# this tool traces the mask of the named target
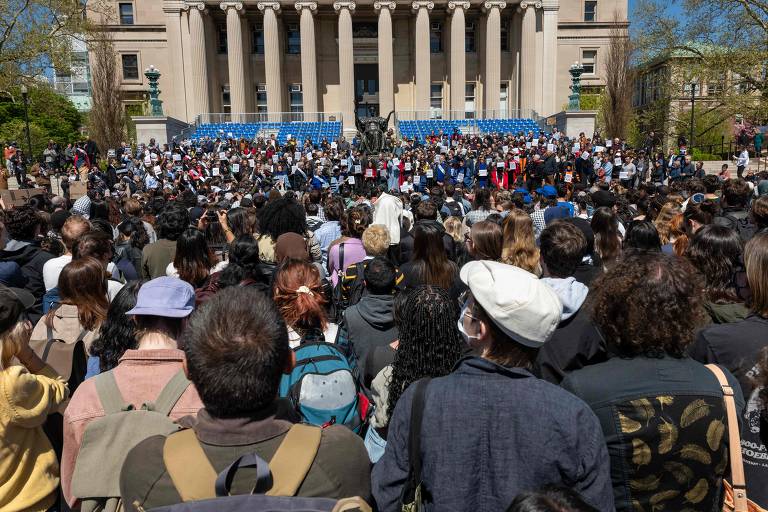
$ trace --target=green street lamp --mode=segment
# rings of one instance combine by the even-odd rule
[[[580,105],[581,83],[581,76],[584,72],[584,68],[579,62],[575,62],[569,69],[571,77],[572,84],[570,88],[572,92],[569,96],[569,102],[567,110],[570,111],[580,111],[581,109]]]
[[[24,106],[25,128],[27,144],[27,161],[29,161],[32,156],[32,150],[30,129],[30,125],[28,112],[29,106],[29,95],[28,88],[23,83],[20,87],[20,90]]]
[[[158,82],[161,75],[158,69],[151,65],[145,70],[144,76],[149,80],[149,91],[151,111],[151,116],[163,116],[162,102],[159,98],[160,91],[158,87]]]

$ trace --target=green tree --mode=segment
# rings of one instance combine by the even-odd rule
[[[80,134],[79,130],[82,122],[81,115],[68,99],[58,94],[49,87],[44,85],[39,85],[29,89],[29,109],[30,133],[33,150],[33,157],[38,159],[49,140],[65,145],[79,138]],[[14,140],[25,150],[27,149],[24,115],[24,105],[18,88],[14,88],[4,95],[0,95],[0,139],[7,142]]]

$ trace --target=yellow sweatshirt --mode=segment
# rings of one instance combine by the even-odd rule
[[[25,367],[13,365],[0,371],[0,508],[3,512],[30,511],[45,511],[54,504],[59,480],[59,465],[54,451],[42,427],[48,415],[56,411],[59,405],[68,398],[69,392],[67,385],[49,365],[38,374],[31,374]]]

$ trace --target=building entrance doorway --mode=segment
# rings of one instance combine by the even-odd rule
[[[379,116],[379,89],[378,68],[378,64],[355,64],[354,68],[355,80],[355,100],[357,111],[357,115],[361,117],[368,116]]]

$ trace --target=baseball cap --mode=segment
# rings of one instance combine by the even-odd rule
[[[480,304],[494,324],[513,340],[527,347],[539,348],[550,338],[560,321],[562,309],[562,305],[558,297],[551,288],[532,274],[515,266],[486,260],[470,262],[464,265],[460,272],[461,279],[470,289],[476,302]]]
[[[561,219],[570,218],[570,213],[569,209],[564,206],[557,205],[559,206],[551,206],[546,208],[544,212],[544,219],[547,226],[556,220]]]
[[[21,314],[26,310],[33,306],[35,302],[34,296],[26,290],[18,288],[11,288],[0,284],[0,333],[6,332],[17,323]]]
[[[195,303],[195,295],[194,290],[190,284],[177,278],[163,276],[154,279],[141,286],[138,292],[136,306],[125,314],[128,315],[139,315],[156,316],[172,318],[185,318],[192,313]]]
[[[545,185],[545,186],[538,188],[536,191],[537,194],[542,195],[547,198],[553,198],[557,197],[557,190],[554,186],[550,185]]]

